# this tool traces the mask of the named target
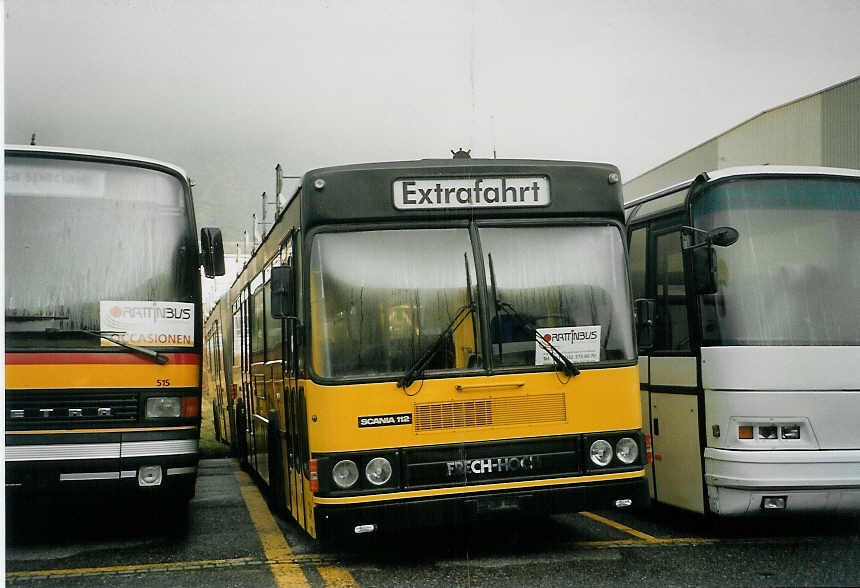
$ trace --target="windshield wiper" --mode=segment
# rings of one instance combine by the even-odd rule
[[[420,356],[397,382],[398,387],[406,389],[417,379],[418,375],[422,373],[427,363],[438,353],[446,339],[452,335],[467,317],[475,311],[474,304],[466,304],[458,309],[454,317],[448,325],[440,334],[431,346]]]
[[[561,366],[563,373],[569,377],[574,377],[580,375],[580,370],[562,353],[550,342],[541,337],[537,330],[536,325],[522,316],[513,306],[506,302],[499,300],[497,293],[495,274],[492,258],[492,254],[488,252],[488,262],[490,273],[492,294],[497,321],[499,320],[499,311],[504,310],[518,322],[520,327],[525,330],[529,330],[534,333],[536,342],[548,353],[557,367]],[[499,351],[500,357],[502,352],[501,330],[499,327]]]
[[[69,317],[64,316],[42,315],[9,315],[5,315],[5,320],[11,322],[27,322],[31,321],[54,320],[69,320]]]
[[[580,375],[580,370],[561,352],[549,341],[539,335],[536,325],[530,321],[526,319],[507,302],[496,300],[497,307],[501,310],[504,310],[518,322],[520,327],[526,330],[530,330],[534,333],[536,342],[546,351],[554,361],[556,366],[560,365],[565,375],[569,377]]]
[[[161,365],[168,363],[169,357],[156,351],[124,342],[107,334],[119,334],[124,332],[118,331],[94,331],[86,329],[66,330],[47,328],[44,333],[53,334],[81,333],[107,340],[119,346],[130,350],[140,354],[152,360]]]

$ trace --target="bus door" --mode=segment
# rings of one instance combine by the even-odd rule
[[[298,352],[296,348],[296,332],[297,320],[283,320],[284,330],[283,397],[283,440],[282,447],[283,451],[282,462],[284,469],[284,490],[286,507],[298,522],[304,526],[303,464],[306,459],[302,458],[302,439],[301,398],[303,393],[298,384]]]
[[[243,356],[242,367],[242,399],[244,415],[244,457],[249,467],[253,462],[253,431],[252,420],[253,394],[251,382],[251,329],[250,316],[251,310],[250,299],[247,289],[242,292],[242,300],[241,309],[243,334],[242,339],[242,352]]]
[[[282,450],[281,461],[284,472],[284,493],[285,507],[298,521],[295,492],[296,488],[293,467],[294,452],[292,430],[292,425],[294,418],[292,407],[292,399],[295,393],[296,383],[295,355],[293,343],[295,321],[282,320],[283,348],[284,358],[283,367],[282,417],[280,426],[281,432],[281,446]]]
[[[284,460],[287,480],[286,499],[288,507],[294,518],[304,527],[306,521],[304,503],[303,465],[307,458],[302,456],[302,424],[301,413],[303,393],[299,386],[299,351],[297,343],[298,320],[284,320],[285,364],[284,404],[285,424],[285,451]],[[294,245],[294,232],[285,242],[282,256],[283,264],[293,266],[293,276],[299,275],[295,266]]]
[[[227,419],[225,385],[225,375],[223,370],[224,366],[222,354],[222,346],[221,321],[216,321],[214,337],[215,341],[214,350],[214,367],[215,411],[216,421],[215,423],[218,428],[216,431],[216,439],[223,441],[229,439],[229,432]]]
[[[655,498],[660,502],[704,513],[700,419],[702,394],[698,386],[698,362],[691,343],[680,233],[680,225],[685,224],[683,215],[677,215],[669,218],[654,221],[648,226],[646,297],[656,302],[653,336],[653,346],[647,359],[648,406],[643,408],[643,417],[650,415],[649,425],[653,449],[652,481]]]
[[[265,374],[265,395],[268,401],[268,411],[266,416],[269,420],[268,433],[269,437],[270,465],[269,471],[270,481],[270,488],[274,500],[279,503],[283,498],[281,494],[282,490],[285,486],[285,470],[283,463],[281,437],[284,420],[284,377],[282,329],[282,321],[271,316],[271,282],[267,281],[264,286],[265,294],[265,345],[266,349]]]
[[[244,410],[239,411],[239,407],[244,401],[244,354],[242,350],[244,343],[242,325],[242,305],[238,303],[234,305],[232,324],[231,353],[232,354],[229,391],[229,401],[232,429],[232,436],[230,440],[235,455],[241,458],[243,457],[242,450],[244,439],[239,439],[239,432],[246,430],[240,419],[245,414]]]
[[[222,441],[229,442],[234,433],[231,416],[229,383],[231,374],[227,370],[229,359],[225,360],[224,354],[230,351],[225,349],[223,343],[224,339],[223,332],[223,323],[219,322],[218,338],[219,342],[218,349],[219,373],[219,382],[220,388],[219,392],[220,412],[222,431]]]
[[[252,466],[265,482],[269,484],[268,465],[268,414],[269,408],[266,393],[264,318],[264,290],[261,283],[251,295],[251,361],[250,368],[252,400],[251,413],[251,452],[253,457]]]

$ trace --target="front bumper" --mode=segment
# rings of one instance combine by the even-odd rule
[[[103,432],[91,433],[6,435],[5,459],[6,463],[6,489],[8,494],[82,495],[91,494],[137,493],[146,496],[173,496],[179,498],[193,498],[199,457],[196,431],[155,432],[140,431],[119,433]],[[138,478],[142,467],[160,466],[160,481],[149,485]]]
[[[860,450],[741,451],[706,448],[705,453],[705,480],[711,512],[722,515],[739,515],[763,512],[762,503],[764,497],[785,497],[785,507],[777,512],[860,512]]]
[[[314,510],[317,538],[323,538],[354,533],[358,525],[373,525],[374,529],[383,532],[399,531],[408,528],[460,524],[466,521],[504,512],[519,512],[537,515],[557,514],[595,509],[615,509],[617,500],[631,500],[631,506],[642,507],[648,505],[650,500],[646,477],[628,480],[536,488],[462,494],[454,496],[438,496],[369,503],[333,504],[316,505]]]

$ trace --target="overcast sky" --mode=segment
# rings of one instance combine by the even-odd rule
[[[547,1],[341,2],[333,0],[297,1],[259,0],[6,0],[5,127],[6,143],[27,143],[34,131],[40,144],[94,148],[143,155],[177,163],[194,178],[198,226],[221,225],[227,240],[236,240],[260,206],[260,192],[274,192],[274,165],[281,162],[286,174],[297,175],[315,167],[357,162],[450,157],[450,149],[471,148],[473,157],[511,157],[609,161],[619,166],[625,181],[761,112],[860,74],[860,1]]]

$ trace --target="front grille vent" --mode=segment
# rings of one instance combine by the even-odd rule
[[[509,480],[536,479],[577,475],[582,471],[581,456],[581,437],[573,435],[527,439],[512,439],[483,442],[424,446],[403,449],[401,455],[403,469],[402,480],[404,487],[411,489],[484,484]]]
[[[136,421],[138,417],[138,396],[136,391],[121,391],[105,389],[89,390],[6,390],[6,402],[5,411],[7,429],[64,427],[85,425],[113,425]]]
[[[491,426],[507,426],[533,423],[560,422],[566,421],[566,412],[565,397],[563,393],[468,400],[439,403],[415,404],[413,419],[415,431],[420,432]]]

